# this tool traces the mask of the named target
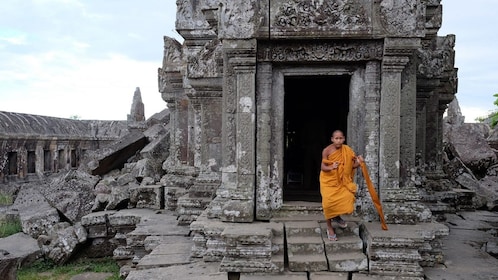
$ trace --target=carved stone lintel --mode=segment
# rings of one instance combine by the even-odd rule
[[[347,62],[354,61],[381,60],[383,56],[383,48],[382,41],[372,41],[349,40],[343,41],[319,42],[313,43],[293,42],[282,45],[273,45],[268,42],[262,42],[258,47],[258,61],[280,62],[289,61],[287,62],[310,61],[343,61]]]

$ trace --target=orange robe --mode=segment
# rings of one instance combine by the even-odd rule
[[[322,206],[325,219],[329,219],[344,214],[351,214],[354,209],[355,197],[357,186],[353,181],[354,177],[353,159],[355,155],[354,151],[348,146],[343,144],[340,149],[337,150],[330,154],[327,159],[323,159],[322,162],[329,165],[336,161],[340,162],[338,168],[330,171],[320,171],[320,190],[322,198]]]

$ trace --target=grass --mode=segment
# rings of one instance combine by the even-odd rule
[[[11,205],[13,202],[12,196],[4,193],[0,192],[0,206]]]
[[[68,280],[75,275],[87,272],[95,272],[112,273],[111,277],[107,278],[107,280],[119,280],[119,267],[115,260],[111,258],[103,258],[101,259],[85,259],[79,260],[58,266],[48,260],[42,259],[37,261],[32,265],[28,267],[24,267],[18,270],[17,273],[18,280]]]
[[[22,227],[20,221],[18,220],[11,221],[2,219],[0,219],[0,238],[3,238],[22,231]],[[10,205],[13,203],[13,199],[11,195],[0,192],[0,206],[5,206]]]
[[[14,234],[22,231],[22,226],[20,221],[18,220],[14,220],[16,221],[0,221],[0,238],[3,238]]]

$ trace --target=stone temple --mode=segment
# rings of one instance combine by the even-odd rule
[[[170,110],[171,139],[170,156],[164,164],[167,174],[163,179],[168,194],[177,195],[179,220],[189,225],[198,236],[198,255],[207,259],[222,259],[216,252],[233,250],[234,257],[223,257],[222,268],[235,271],[245,270],[236,258],[245,254],[238,246],[250,241],[226,238],[231,235],[228,224],[273,222],[279,217],[314,212],[313,203],[320,200],[318,177],[321,151],[329,142],[331,132],[339,128],[345,132],[348,145],[365,158],[370,174],[381,199],[386,221],[394,225],[418,225],[431,221],[431,211],[421,203],[415,177],[422,176],[436,183],[445,177],[442,167],[442,119],[448,103],[453,100],[457,85],[457,70],[454,66],[454,35],[437,36],[443,20],[441,0],[376,1],[358,0],[266,0],[262,1],[232,0],[177,0],[176,30],[184,39],[183,44],[166,36],[163,65],[159,70],[159,89]],[[361,186],[354,216],[366,221],[379,221],[368,194]],[[263,262],[254,262],[251,271],[270,270]]]
[[[423,267],[443,261],[441,237],[448,234],[448,228],[434,221],[433,212],[422,200],[420,189],[442,189],[447,176],[443,170],[443,115],[457,90],[457,70],[454,66],[454,35],[437,36],[443,20],[441,0],[177,0],[176,30],[184,38],[183,42],[164,37],[164,59],[158,71],[159,89],[169,110],[169,157],[161,164],[164,173],[159,182],[164,189],[165,208],[176,211],[179,225],[189,225],[193,240],[192,257],[209,262],[220,262],[219,271],[250,273],[280,273],[287,268],[291,271],[351,271],[413,279],[424,279]],[[369,173],[379,195],[389,230],[381,230],[378,215],[359,171],[356,177],[359,188],[354,212],[348,219],[350,229],[337,233],[345,243],[331,243],[323,238],[325,228],[321,209],[318,177],[322,150],[330,141],[331,133],[337,129],[344,131],[348,145],[365,158]]]

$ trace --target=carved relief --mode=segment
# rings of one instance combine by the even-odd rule
[[[275,21],[275,25],[285,28],[321,28],[323,27],[342,30],[366,30],[370,23],[370,19],[363,6],[366,1],[348,0],[320,1],[313,1],[291,0],[283,3],[274,17]]]
[[[259,20],[257,17],[257,1],[237,0],[226,1],[221,8],[221,27],[219,32],[222,37],[229,38],[250,38],[254,37],[255,27],[259,25]]]
[[[205,19],[203,14],[198,0],[177,0],[176,2],[177,6],[176,23],[178,29],[205,29],[209,27],[208,23]]]
[[[273,45],[269,43],[261,43],[258,49],[258,61],[272,61],[276,62],[293,61],[358,61],[381,60],[383,56],[383,45],[381,41],[361,42],[350,41],[346,42],[334,42],[312,43],[291,43],[284,45]]]
[[[379,7],[380,17],[380,21],[388,34],[402,36],[412,36],[424,29],[425,19],[424,21],[425,10],[426,6],[419,1],[421,0],[382,0]]]
[[[222,52],[222,46],[220,40],[216,39],[206,44],[203,49],[196,53],[189,56],[188,61],[188,65],[187,69],[189,78],[205,78],[220,77],[222,74],[222,65],[223,61]]]
[[[417,74],[423,77],[428,78],[441,77],[445,71],[451,71],[454,66],[454,50],[453,50],[455,42],[454,36],[448,36],[444,37],[439,37],[438,39],[437,50],[425,49],[419,49],[416,53],[418,59],[420,63],[417,70],[418,70]]]

